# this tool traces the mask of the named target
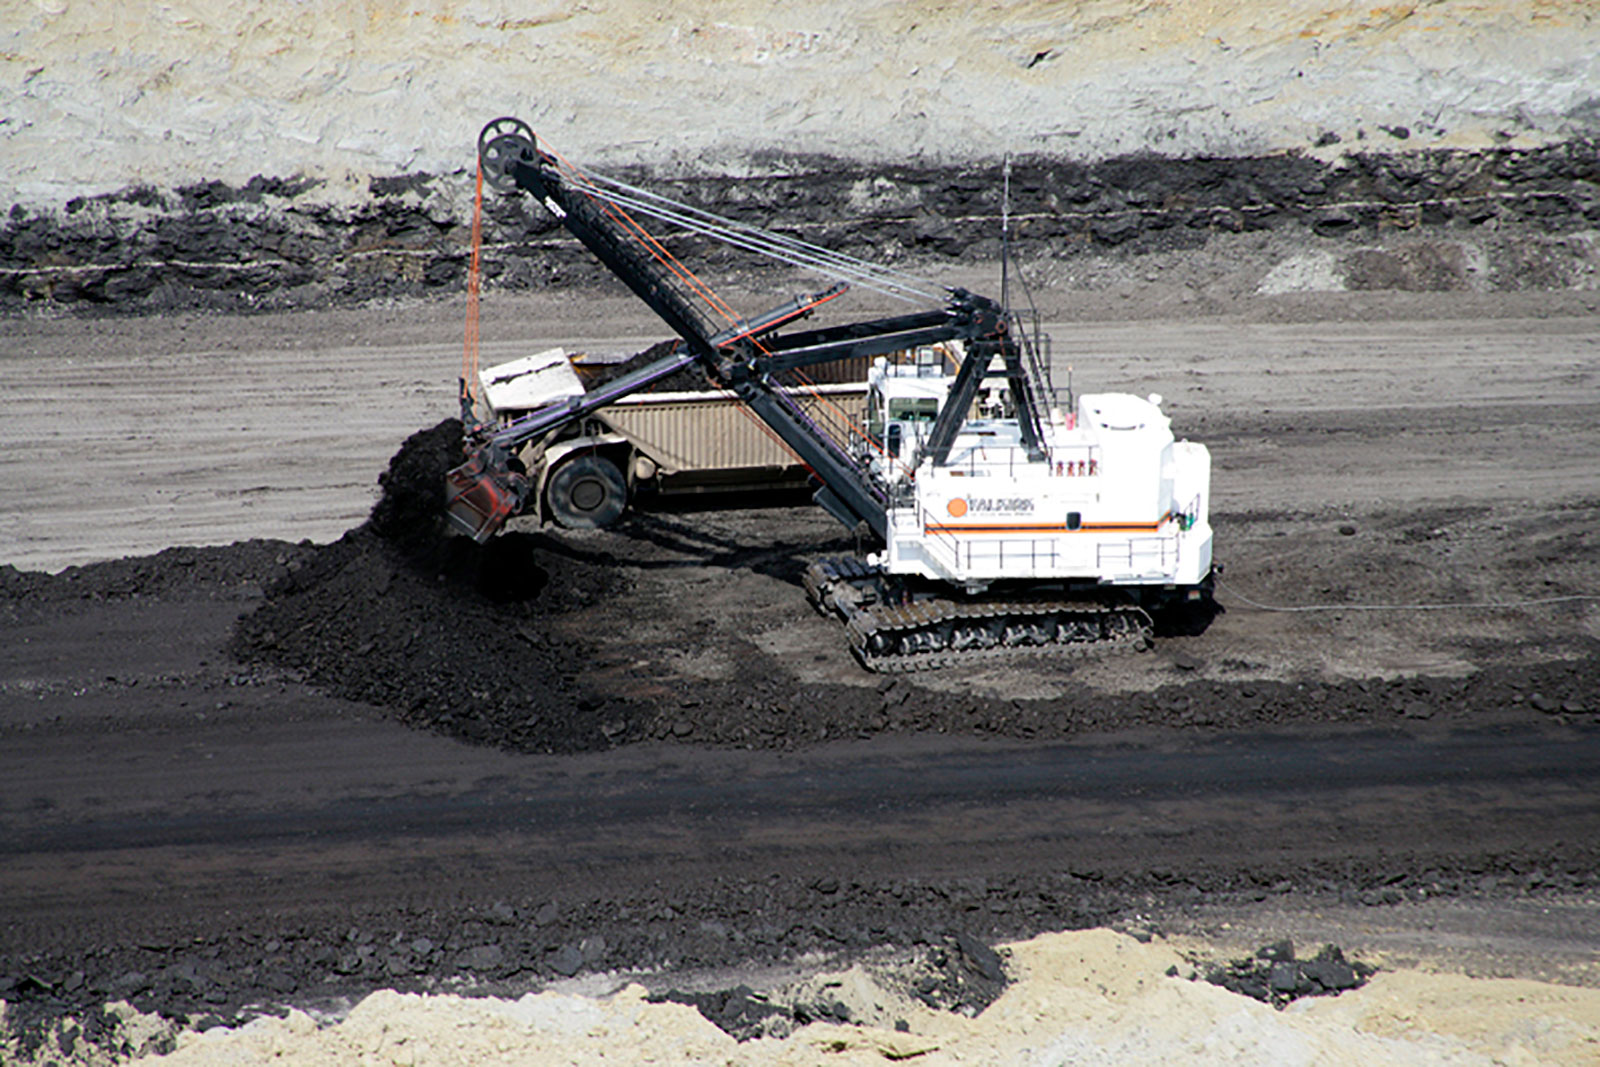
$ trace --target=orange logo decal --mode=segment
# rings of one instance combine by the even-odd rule
[[[952,498],[947,505],[947,511],[952,517],[959,518],[964,516],[968,510],[968,506],[967,501],[963,498]]]

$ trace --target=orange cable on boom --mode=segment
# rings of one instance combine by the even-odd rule
[[[678,260],[647,230],[605,194],[577,167],[547,145],[545,150],[563,165],[571,175],[581,183],[584,194],[607,214],[621,223],[624,230],[632,233],[654,258],[680,279],[697,295],[728,321],[730,325],[738,321],[738,317],[731,307],[716,294],[712,288]]]
[[[649,254],[683,282],[687,288],[732,325],[739,321],[737,314],[713,289],[665,248],[646,228],[607,196],[578,168],[547,145],[546,150],[559,161],[575,180],[574,185],[603,212],[614,220],[624,232],[629,233]],[[735,409],[753,423],[768,437],[787,451],[792,451],[776,432],[741,405]],[[750,339],[759,350],[766,351],[758,339]]]
[[[678,260],[641,224],[601,192],[580,171],[551,150],[551,154],[561,161],[587,188],[583,193],[644,245],[654,258],[683,280],[685,284],[732,325],[739,321],[737,314],[712,288]],[[885,459],[889,458],[884,448],[863,431],[847,413],[813,388],[806,388],[809,393],[825,407],[833,409],[848,430],[859,437]],[[760,425],[775,440],[782,440],[750,412],[741,408],[741,413]],[[751,337],[750,342],[759,351],[767,355],[772,354],[758,338]],[[815,386],[806,376],[795,369],[795,374],[805,386]],[[894,463],[913,478],[915,474],[896,458]]]
[[[471,248],[467,284],[467,305],[460,385],[464,415],[473,400],[479,365],[479,313],[480,291],[481,229],[483,182],[483,167],[480,159],[477,170],[470,242]]]
[[[574,185],[592,202],[644,247],[649,254],[683,282],[687,288],[733,326],[739,322],[739,316],[712,288],[672,254],[640,223],[596,186],[584,172],[546,144],[546,151],[562,165],[574,180]],[[814,383],[797,370],[793,372],[810,394],[825,407],[832,409],[849,432],[859,437],[885,459],[889,458],[884,448],[863,431],[847,413],[814,388]],[[781,438],[751,413],[741,407],[740,412],[755,422],[774,440],[782,444]],[[750,342],[758,350],[768,355],[772,354],[758,338],[750,337]],[[915,475],[896,457],[893,462],[911,476]]]

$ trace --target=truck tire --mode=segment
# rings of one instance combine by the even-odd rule
[[[550,475],[546,490],[547,505],[556,522],[565,528],[588,529],[608,526],[620,517],[627,505],[627,486],[622,474],[614,463],[602,456],[584,455],[564,462]]]

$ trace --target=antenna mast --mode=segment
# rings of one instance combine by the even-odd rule
[[[1009,152],[1004,156],[1003,173],[1002,220],[1002,258],[1001,305],[1009,315],[1011,304],[1009,297],[1009,194],[1011,174],[1011,158]]]

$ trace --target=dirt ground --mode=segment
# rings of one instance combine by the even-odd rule
[[[516,991],[591,972],[714,973],[886,945],[931,952],[955,929],[990,940],[1113,922],[1235,943],[1324,936],[1376,957],[1593,986],[1599,820],[1591,750],[1600,738],[1600,322],[1592,292],[1264,295],[1192,287],[1175,262],[1106,289],[1043,288],[1058,385],[1163,394],[1176,431],[1211,447],[1222,611],[1200,633],[1164,635],[1150,652],[1090,663],[1039,661],[889,681],[857,668],[833,623],[810,612],[796,581],[806,559],[849,548],[841,529],[804,503],[737,510],[642,508],[612,531],[574,532],[520,525],[491,555],[418,556],[366,526],[380,474],[407,436],[452,414],[461,308],[450,301],[258,316],[11,320],[4,348],[0,617],[8,634],[0,660],[0,996],[42,1020],[118,997],[191,1020],[228,1020],[250,1003],[328,1002],[378,988]],[[483,309],[486,362],[555,345],[632,353],[661,335],[631,299],[603,290],[496,296]]]

